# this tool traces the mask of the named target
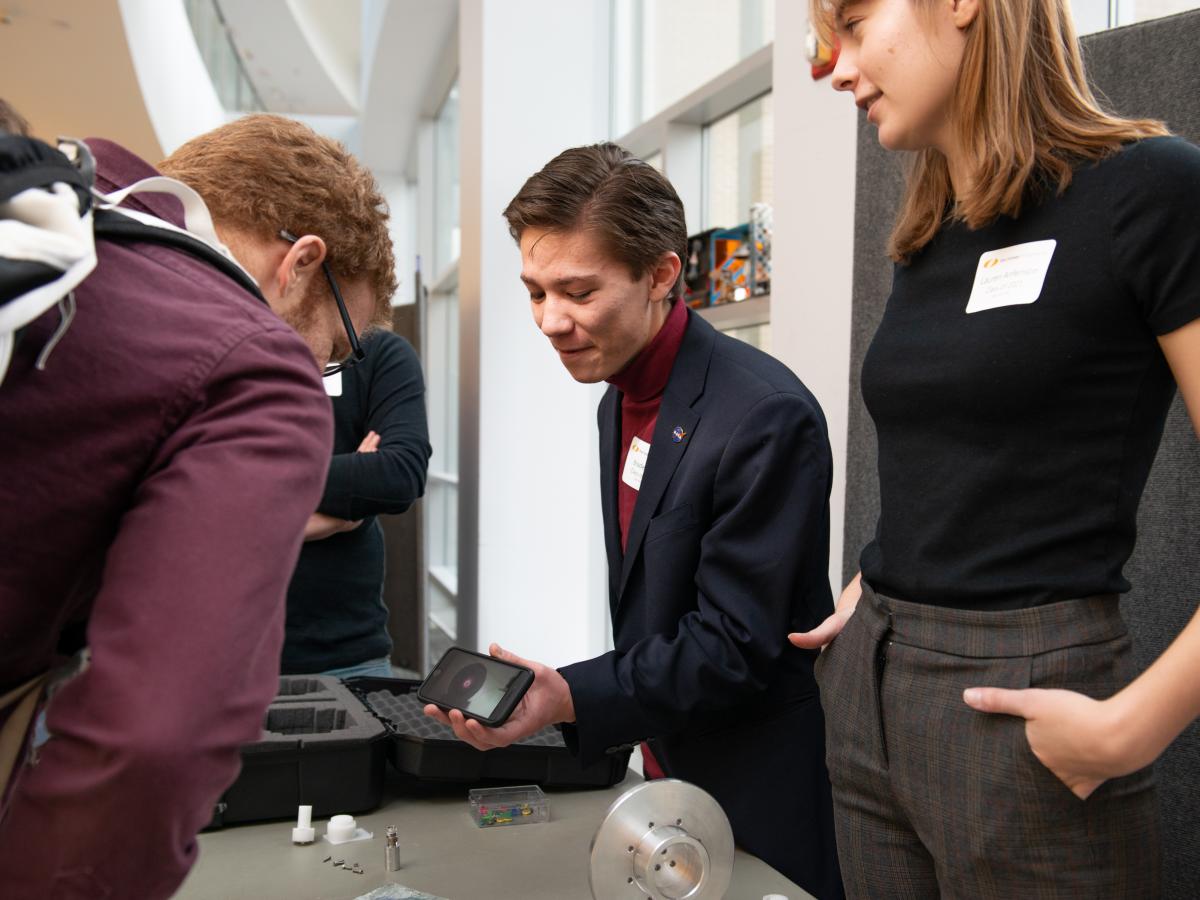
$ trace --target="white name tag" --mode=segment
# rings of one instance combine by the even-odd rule
[[[970,297],[965,311],[969,314],[1006,306],[1033,303],[1039,298],[1056,245],[1056,240],[1042,240],[989,251],[981,255]]]
[[[626,460],[622,475],[622,481],[635,490],[640,491],[641,485],[650,448],[650,444],[635,436],[632,440]]]
[[[342,373],[339,372],[322,378],[323,385],[328,396],[334,397],[342,395]]]

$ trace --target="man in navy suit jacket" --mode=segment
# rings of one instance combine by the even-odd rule
[[[788,368],[759,350],[717,332],[679,300],[681,261],[687,241],[683,207],[669,182],[651,167],[612,143],[565,151],[529,180],[504,212],[520,249],[535,320],[576,381],[611,383],[599,407],[601,484],[615,650],[557,671],[492,646],[493,655],[533,667],[536,682],[507,723],[495,730],[432,706],[426,709],[479,749],[508,745],[551,723],[561,723],[568,745],[587,763],[642,741],[648,773],[682,778],[711,792],[729,817],[737,842],[819,897],[841,897],[824,752],[824,721],[812,670],[815,654],[792,647],[783,635],[819,624],[833,609],[827,574],[831,457],[824,417],[815,399]]]

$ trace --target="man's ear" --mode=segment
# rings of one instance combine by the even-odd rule
[[[303,289],[320,270],[326,255],[326,245],[320,237],[313,235],[303,235],[290,245],[285,255],[281,258],[272,275],[280,296],[286,296],[296,288],[300,288],[303,297]]]
[[[661,254],[650,270],[650,300],[658,302],[668,297],[678,281],[682,266],[681,258],[674,252],[668,251]]]

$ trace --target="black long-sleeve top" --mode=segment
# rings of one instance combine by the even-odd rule
[[[305,543],[289,589],[282,673],[287,674],[312,673],[353,665],[390,654],[391,642],[386,630],[387,612],[382,600],[385,559],[382,529],[375,516],[405,512],[423,493],[430,454],[424,397],[424,385],[419,361],[409,342],[391,332],[377,332],[365,339],[366,359],[341,374],[341,394],[331,397],[335,421],[334,453],[323,497],[317,511],[340,519],[363,520],[357,529]],[[356,452],[364,436],[372,430],[380,435],[380,446],[375,453]]]

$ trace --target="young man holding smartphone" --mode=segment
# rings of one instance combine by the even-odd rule
[[[779,635],[822,620],[832,609],[827,570],[831,460],[825,422],[816,400],[784,365],[752,347],[716,332],[682,303],[680,271],[687,238],[683,206],[662,174],[613,143],[566,150],[529,179],[504,212],[518,244],[535,321],[576,381],[610,383],[599,409],[602,497],[615,651],[556,670],[491,646],[493,656],[532,668],[535,682],[507,722],[496,729],[430,705],[426,713],[452,726],[460,738],[481,749],[505,746],[556,722],[584,764],[641,741],[649,777],[661,774],[693,782],[713,795],[727,812],[738,843],[820,898],[842,896],[833,832],[830,790],[824,763],[824,721],[812,672],[815,653],[791,647]]]

